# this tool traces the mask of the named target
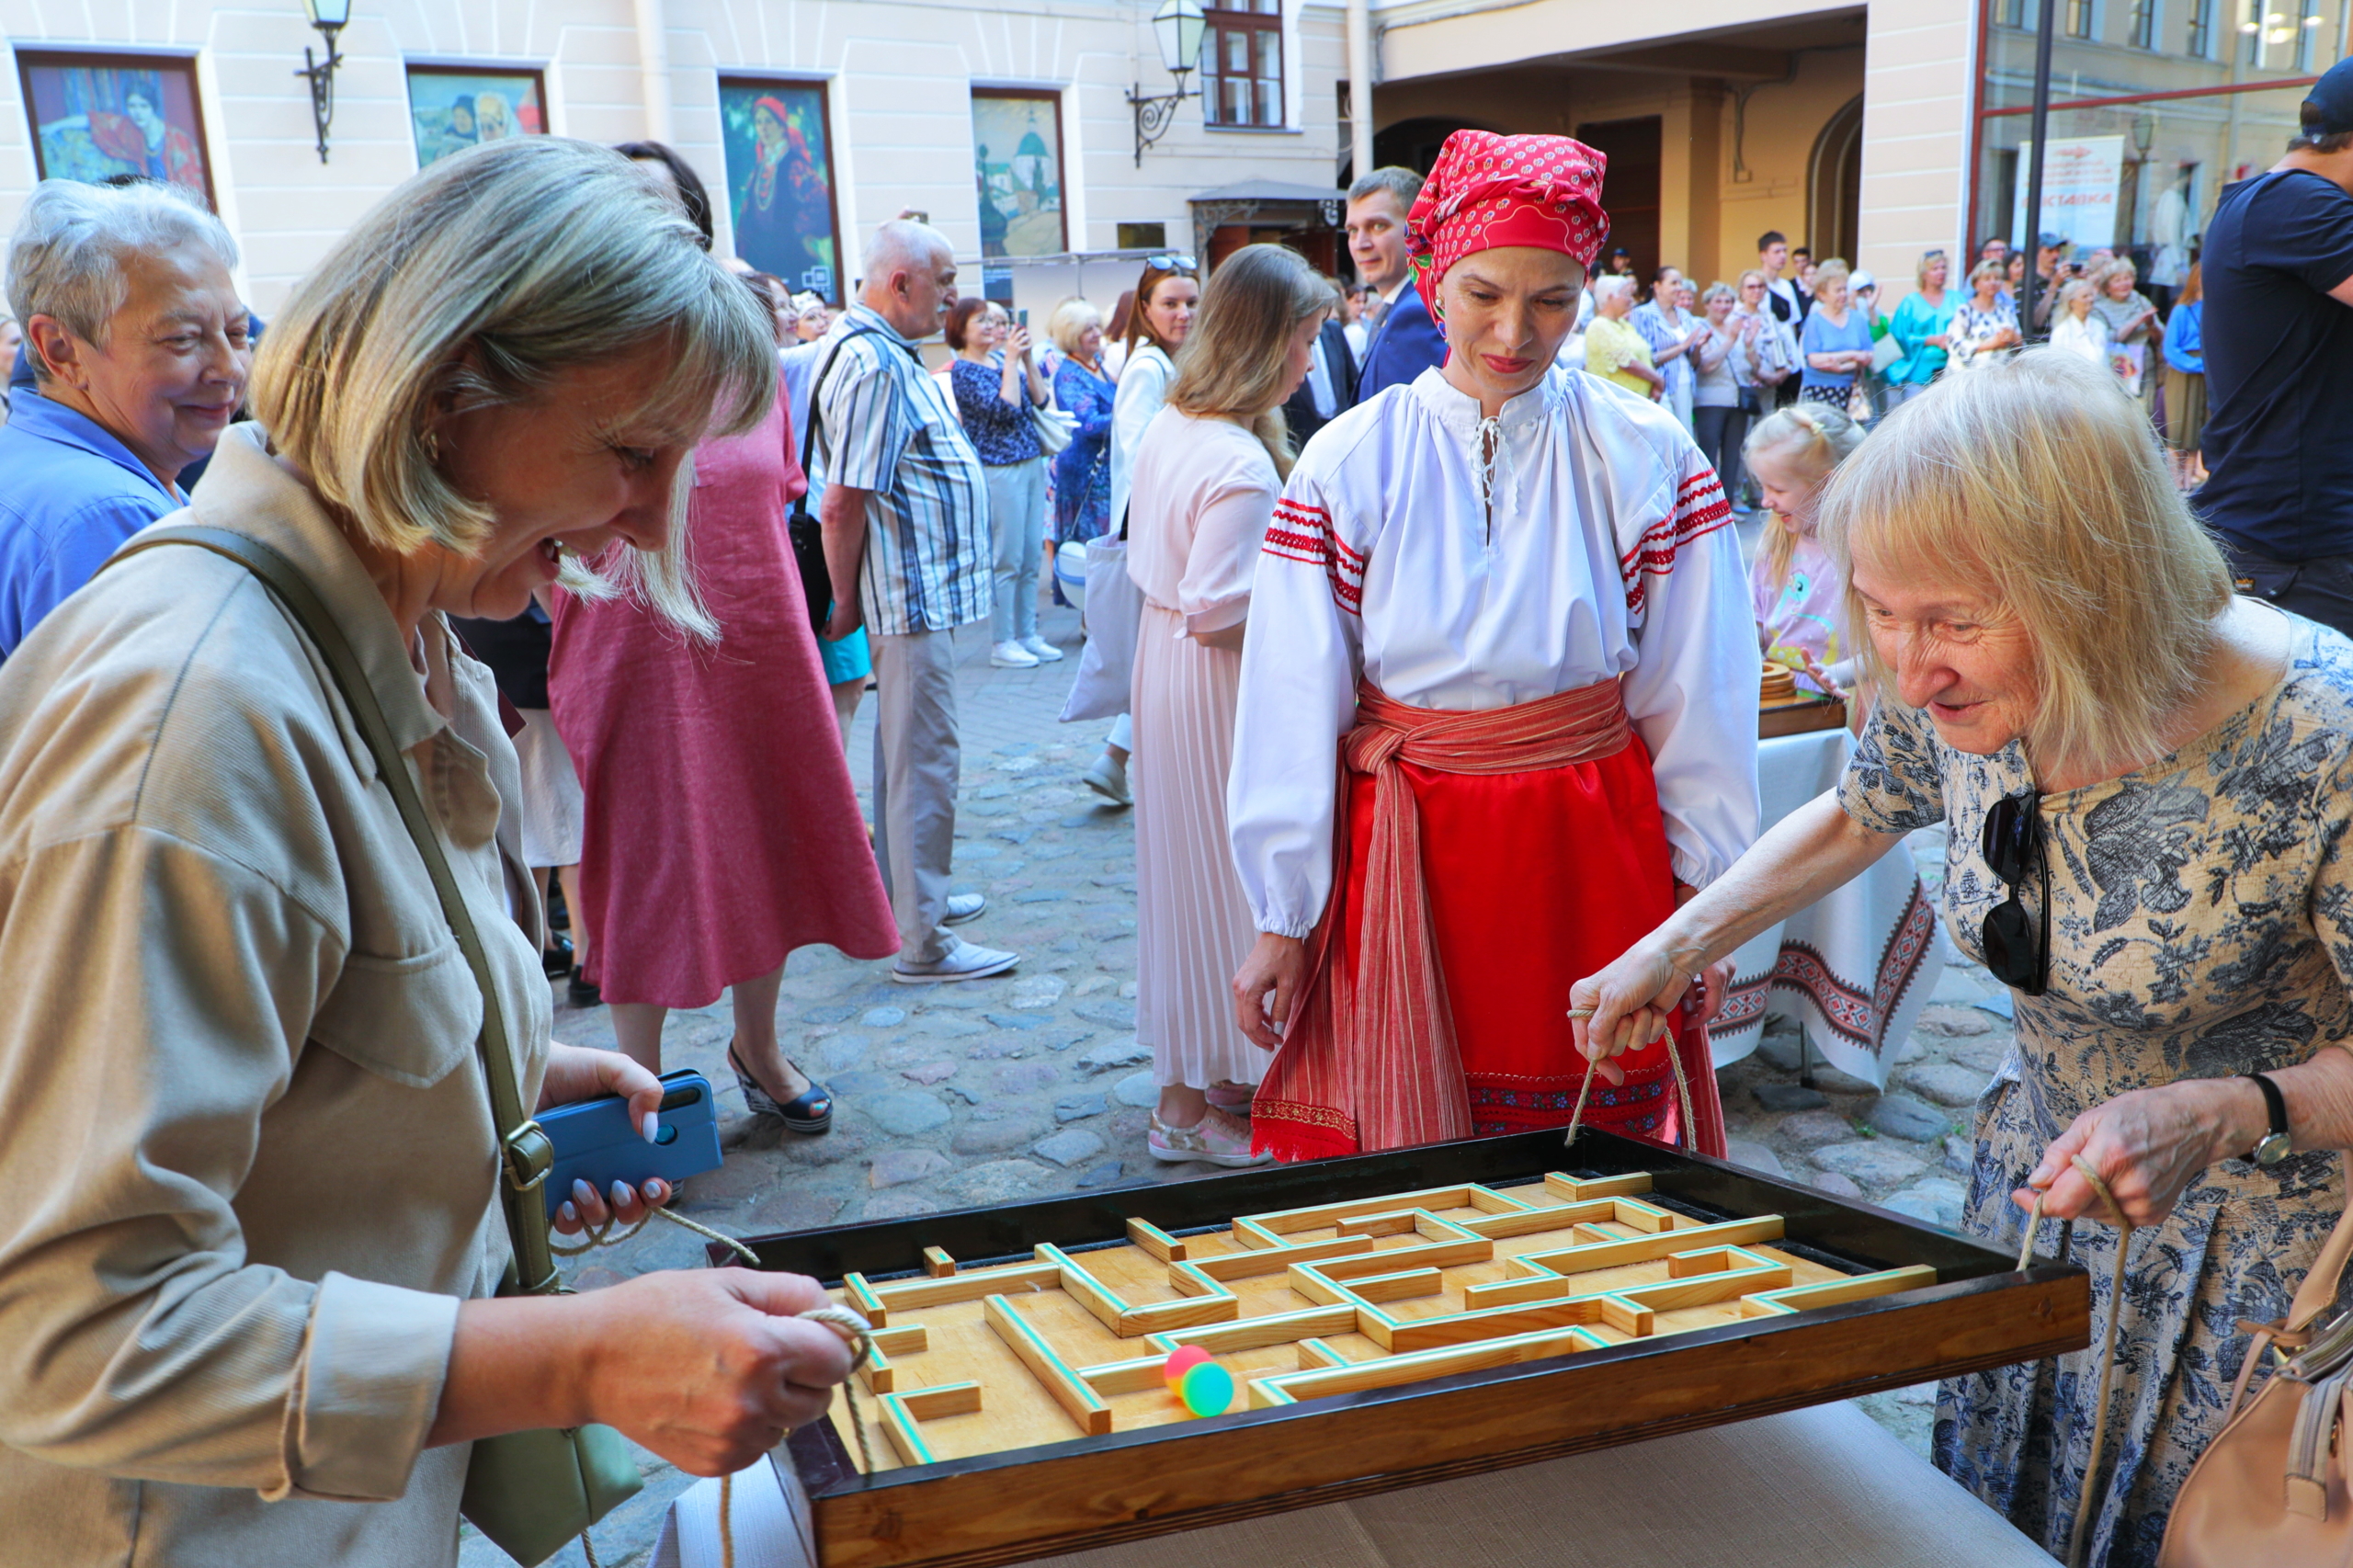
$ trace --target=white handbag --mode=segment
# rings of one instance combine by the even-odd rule
[[[1143,594],[1128,574],[1128,540],[1121,536],[1107,534],[1086,544],[1085,627],[1086,637],[1074,685],[1060,717],[1063,722],[1108,719],[1129,710],[1133,661],[1140,625]]]

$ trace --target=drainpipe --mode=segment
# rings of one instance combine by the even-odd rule
[[[1373,47],[1368,0],[1347,0],[1346,14],[1347,59],[1351,90],[1351,122],[1353,170],[1356,177],[1361,177],[1373,168],[1373,91],[1375,74]]]
[[[667,143],[675,143],[665,0],[633,0],[640,56],[641,91],[644,108],[646,139]]]

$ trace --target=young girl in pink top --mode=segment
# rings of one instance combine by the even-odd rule
[[[1853,678],[1855,663],[1844,615],[1844,584],[1815,534],[1815,509],[1830,472],[1859,445],[1865,432],[1845,415],[1825,404],[1800,403],[1760,420],[1745,440],[1742,459],[1756,480],[1771,517],[1751,571],[1752,607],[1764,658],[1795,671],[1801,688],[1841,698]]]

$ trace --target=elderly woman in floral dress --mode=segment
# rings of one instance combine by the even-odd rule
[[[1824,539],[1848,575],[1851,619],[1866,631],[1882,694],[1840,787],[1782,820],[1720,881],[1575,991],[1579,1037],[1597,1059],[1650,1038],[1695,968],[1852,878],[1920,826],[1950,824],[1946,927],[2013,990],[2018,1040],[1979,1100],[1965,1227],[1995,1246],[2015,1248],[2038,1193],[2049,1221],[2074,1221],[2073,1256],[2091,1271],[2095,1321],[2120,1314],[2109,1471],[2085,1484],[2100,1371],[2091,1352],[1966,1376],[1942,1385],[1933,1445],[1938,1464],[2056,1552],[2087,1506],[2091,1564],[2130,1568],[2154,1562],[2176,1493],[2215,1430],[2249,1343],[2241,1322],[2278,1318],[2345,1207],[2338,1153],[2353,1141],[2353,646],[2339,633],[2234,594],[2223,559],[2181,503],[2146,423],[2107,369],[2048,347],[1937,385],[1902,408],[1833,477],[1821,508]],[[2120,1233],[2075,1157],[2097,1173],[2132,1226],[2123,1301],[2108,1299]]]

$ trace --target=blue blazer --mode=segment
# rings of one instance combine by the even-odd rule
[[[1418,293],[1416,283],[1409,281],[1393,301],[1367,348],[1357,388],[1357,402],[1366,402],[1388,386],[1411,383],[1425,369],[1442,364],[1447,348],[1439,326],[1432,320]]]

